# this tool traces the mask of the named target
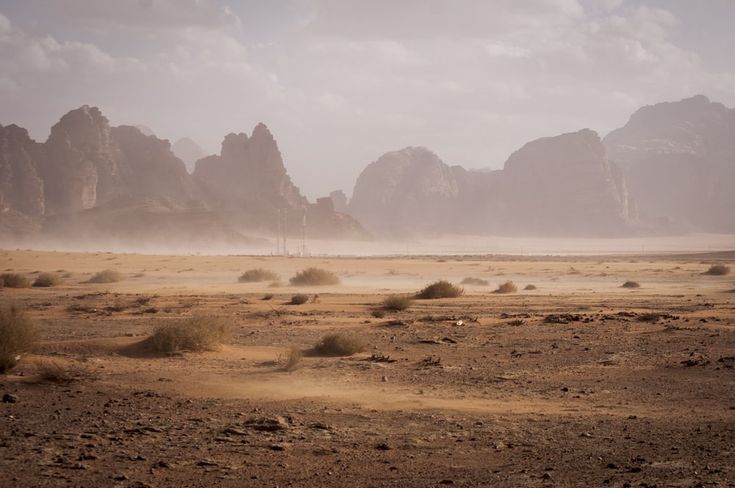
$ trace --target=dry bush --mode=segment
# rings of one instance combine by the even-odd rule
[[[172,323],[162,325],[156,328],[153,335],[147,341],[154,352],[165,353],[173,353],[183,351],[197,352],[213,350],[230,339],[231,333],[231,325],[222,318],[207,316],[195,316],[190,318],[178,320]]]
[[[299,272],[290,279],[290,284],[295,285],[317,286],[320,285],[335,285],[340,283],[340,279],[332,272],[327,270],[313,267],[310,267]]]
[[[386,314],[387,313],[383,310],[376,309],[371,311],[371,315],[376,318],[384,318]]]
[[[530,290],[528,291],[535,290],[538,288],[536,286],[532,284],[528,284],[524,289],[525,290]]]
[[[516,285],[511,281],[507,281],[504,283],[499,285],[497,289],[492,292],[494,293],[503,294],[514,293],[518,291],[518,289]]]
[[[58,275],[50,273],[40,273],[31,286],[36,287],[52,287],[57,286],[61,284],[61,280]]]
[[[402,311],[408,309],[412,304],[413,301],[411,296],[393,294],[388,296],[383,300],[382,307],[384,310],[395,311]]]
[[[463,288],[457,286],[445,280],[441,280],[428,285],[416,294],[416,298],[423,299],[454,298],[461,296],[464,292]]]
[[[626,288],[640,288],[640,284],[638,282],[634,281],[627,281],[621,285],[621,287]]]
[[[266,294],[260,299],[266,301],[267,301],[272,299],[274,295],[272,294]]]
[[[717,264],[715,265],[711,265],[709,269],[703,273],[704,275],[719,276],[725,275],[729,274],[731,270],[728,266],[721,264]]]
[[[364,344],[359,340],[353,337],[342,334],[331,334],[322,338],[312,349],[313,354],[323,356],[349,356],[362,351],[365,349]]]
[[[465,277],[461,282],[461,284],[465,285],[482,286],[488,286],[489,282],[486,280],[480,278],[470,277]]]
[[[238,279],[238,282],[243,283],[257,282],[268,281],[278,281],[280,277],[276,273],[269,270],[264,269],[260,268],[256,268],[245,271]]]
[[[309,296],[305,294],[295,294],[297,295],[293,295],[289,303],[289,304],[294,305],[300,305],[308,302],[309,298]]]
[[[303,356],[303,352],[298,348],[292,347],[281,361],[282,363],[282,371],[292,371],[296,369],[301,360]]]
[[[4,374],[15,366],[21,354],[30,351],[35,345],[37,336],[35,326],[28,316],[20,309],[14,306],[0,306],[0,374]]]
[[[38,362],[35,366],[37,381],[48,383],[67,384],[81,379],[86,376],[86,372],[80,368],[63,365],[55,361],[46,360]]]
[[[115,270],[107,269],[94,274],[86,283],[94,283],[98,284],[111,283],[122,281],[124,278],[122,274]]]
[[[0,281],[3,283],[4,287],[13,288],[26,288],[31,286],[30,280],[25,276],[21,274],[17,273],[4,273],[0,275]]]

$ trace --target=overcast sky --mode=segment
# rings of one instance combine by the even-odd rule
[[[360,170],[385,152],[411,145],[428,146],[446,162],[472,168],[500,168],[510,153],[531,139],[590,127],[602,135],[625,123],[631,112],[642,105],[701,94],[735,107],[735,0],[248,0],[0,0],[0,124],[16,123],[29,129],[34,138],[45,141],[50,126],[65,112],[84,104],[99,106],[113,124],[143,124],[171,142],[188,135],[210,152],[216,152],[225,133],[249,131],[261,120],[269,126],[278,141],[291,177],[312,198],[341,187],[349,194]]]

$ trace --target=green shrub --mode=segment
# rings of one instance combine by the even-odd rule
[[[216,349],[220,345],[227,342],[231,335],[231,328],[229,323],[222,318],[207,316],[195,316],[190,318],[178,320],[172,323],[162,325],[158,327],[148,341],[153,351],[161,353],[172,353],[182,351],[198,352]]]
[[[413,302],[412,297],[404,295],[393,294],[388,296],[383,300],[382,307],[384,310],[395,311],[402,311],[407,309],[411,306]]]
[[[124,278],[122,274],[115,270],[107,269],[94,274],[86,283],[91,283],[100,284],[118,282],[123,280]]]
[[[494,293],[503,294],[514,293],[518,291],[517,286],[511,281],[507,281],[504,283],[499,285],[497,289],[492,292]]]
[[[309,296],[305,294],[297,294],[292,296],[291,300],[289,303],[292,305],[300,305],[308,302],[309,298]]]
[[[327,270],[313,267],[311,267],[299,272],[290,279],[290,284],[295,285],[315,286],[324,285],[335,285],[340,283],[340,279],[332,272]]]
[[[32,285],[34,287],[53,287],[61,284],[61,279],[57,275],[50,273],[41,273],[35,280]]]
[[[461,282],[461,284],[467,285],[480,286],[488,286],[489,282],[486,280],[480,278],[470,277],[465,277]]]
[[[271,271],[260,268],[256,268],[245,271],[238,279],[238,282],[245,283],[255,282],[270,281],[279,281],[279,276],[275,273]]]
[[[428,285],[416,294],[416,298],[423,299],[454,298],[461,296],[464,292],[463,288],[457,286],[445,280],[441,280]]]
[[[25,276],[21,274],[17,273],[4,273],[0,275],[0,281],[2,281],[4,286],[10,288],[26,288],[31,286],[30,280]]]
[[[340,334],[331,334],[322,338],[313,348],[313,353],[322,356],[349,356],[364,350],[364,344],[356,338]]]
[[[21,310],[14,306],[0,306],[0,374],[4,374],[15,366],[20,355],[31,350],[35,344],[37,336],[35,326],[28,316]]]
[[[729,274],[731,270],[728,266],[720,264],[711,265],[709,269],[703,273],[705,275],[720,276]]]

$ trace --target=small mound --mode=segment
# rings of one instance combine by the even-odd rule
[[[361,352],[365,349],[364,344],[359,340],[353,337],[342,334],[331,334],[324,337],[313,347],[311,351],[313,355],[334,357],[341,356],[350,356],[356,353]]]
[[[461,296],[464,292],[463,288],[457,286],[445,280],[441,280],[428,285],[416,294],[416,298],[421,299],[455,298]]]
[[[487,286],[489,285],[489,281],[480,278],[470,277],[465,277],[461,282],[461,284],[465,285],[480,286]]]
[[[517,286],[511,281],[507,281],[504,283],[499,285],[497,289],[493,291],[493,293],[504,294],[512,293],[516,293],[518,290]]]
[[[308,302],[309,298],[309,296],[305,294],[295,294],[297,295],[293,295],[289,303],[289,304],[294,305],[300,305]]]
[[[153,335],[145,341],[152,351],[165,354],[185,351],[192,352],[197,352],[213,350],[230,339],[231,331],[230,324],[220,317],[196,316],[160,326],[155,330]]]
[[[310,267],[299,272],[290,279],[290,283],[293,285],[308,286],[312,286],[335,285],[340,283],[340,279],[332,272],[327,270],[313,267]]]
[[[395,311],[402,311],[408,309],[411,305],[413,301],[409,296],[393,294],[388,296],[383,300],[382,307],[384,310]]]
[[[30,280],[25,276],[21,274],[17,273],[4,273],[0,275],[0,282],[2,282],[3,286],[9,288],[27,288],[31,286]]]
[[[716,276],[721,276],[729,274],[731,270],[728,266],[720,264],[716,264],[718,265],[713,265],[706,271],[701,274],[705,275]]]
[[[528,284],[524,289],[525,290],[530,290],[528,291],[536,290],[537,288],[536,286],[532,284]]]
[[[281,278],[274,272],[265,269],[259,268],[255,268],[246,271],[238,278],[238,282],[243,283],[259,282],[268,281],[277,281]]]
[[[101,284],[119,282],[124,279],[123,274],[115,270],[107,269],[94,274],[89,280],[85,282],[90,283]]]
[[[640,288],[640,284],[638,282],[634,281],[627,281],[621,285],[621,287],[626,288]]]
[[[61,279],[57,275],[50,273],[41,273],[32,284],[33,287],[52,287],[57,286],[61,283]]]

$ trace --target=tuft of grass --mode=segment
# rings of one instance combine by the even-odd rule
[[[21,354],[30,351],[35,345],[37,338],[36,328],[34,324],[24,311],[14,306],[0,306],[0,374],[4,374],[15,366]]]
[[[626,288],[640,288],[640,284],[638,282],[629,280],[622,284],[621,287]]]
[[[0,275],[0,281],[3,283],[4,287],[11,288],[26,288],[31,286],[30,280],[25,276],[21,274],[17,273],[4,273]]]
[[[489,282],[486,280],[480,278],[470,277],[465,277],[461,282],[461,284],[465,285],[480,286],[488,286]]]
[[[335,285],[340,283],[340,279],[332,272],[321,268],[310,267],[299,272],[290,279],[290,283],[293,285],[317,286],[324,285]]]
[[[290,300],[289,304],[294,305],[301,305],[308,302],[309,298],[309,296],[305,294],[296,294],[291,297],[291,302]]]
[[[720,264],[711,265],[709,269],[702,274],[706,275],[717,276],[721,276],[729,274],[731,270],[728,266]]]
[[[159,353],[172,353],[184,351],[197,352],[213,350],[230,340],[231,332],[230,324],[222,318],[209,316],[196,316],[189,318],[183,319],[157,327],[153,334],[148,340],[152,350]]]
[[[460,296],[464,293],[464,289],[445,280],[440,280],[428,285],[416,294],[416,298],[421,299],[455,298]]]
[[[313,348],[312,351],[315,355],[326,356],[350,356],[356,353],[364,351],[365,347],[361,341],[353,337],[342,334],[331,334],[323,337]]]
[[[525,290],[530,290],[528,291],[535,290],[538,288],[536,286],[532,284],[528,284],[524,289]]]
[[[58,275],[50,273],[40,273],[31,286],[36,287],[52,287],[57,286],[61,284],[61,280]]]
[[[84,376],[84,371],[80,369],[67,366],[65,366],[55,361],[48,360],[39,362],[35,365],[37,381],[46,383],[67,384],[80,379]]]
[[[282,371],[292,371],[296,369],[301,360],[303,356],[303,351],[297,348],[292,347],[285,356],[282,360]]]
[[[268,281],[278,281],[280,277],[276,273],[269,270],[264,269],[260,268],[256,268],[245,271],[238,279],[238,282],[243,283],[259,282]]]
[[[393,294],[388,296],[383,300],[382,307],[384,310],[395,311],[402,311],[407,309],[411,306],[413,301],[410,296]]]
[[[503,294],[516,293],[518,290],[517,286],[511,281],[507,281],[504,283],[499,285],[497,289],[492,292],[494,293]]]
[[[94,274],[86,283],[92,283],[99,284],[119,282],[124,279],[123,274],[115,270],[107,269]]]

